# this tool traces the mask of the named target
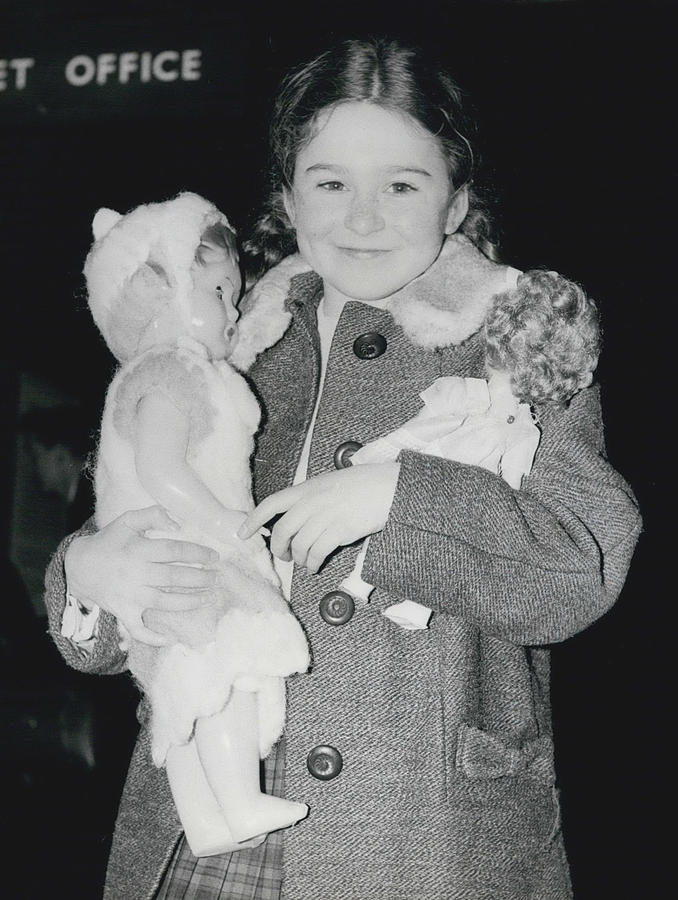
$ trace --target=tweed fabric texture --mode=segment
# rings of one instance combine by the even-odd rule
[[[329,626],[319,614],[318,600],[353,569],[356,546],[336,552],[317,576],[296,571],[290,601],[309,638],[314,661],[310,673],[289,679],[285,775],[286,793],[309,804],[310,818],[284,833],[282,900],[564,900],[571,896],[561,833],[551,745],[548,646],[586,627],[609,608],[621,587],[641,525],[632,491],[605,459],[597,390],[588,388],[568,409],[539,410],[543,435],[531,473],[520,492],[480,468],[404,453],[394,503],[385,529],[371,539],[363,575],[376,586],[371,598],[344,626]],[[483,377],[481,344],[473,334],[459,344],[434,351],[413,345],[387,311],[348,302],[335,332],[309,460],[309,474],[331,470],[334,450],[343,440],[366,442],[399,426],[420,409],[419,393],[441,375]],[[266,423],[255,452],[254,489],[257,500],[291,482],[313,408],[318,381],[319,351],[314,322],[320,284],[313,274],[293,278],[289,301],[293,322],[282,340],[259,358],[251,373]],[[180,835],[160,772],[140,750],[133,760],[121,808],[109,870],[107,898],[151,898]],[[429,630],[405,632],[380,614],[384,608],[407,597],[435,609]],[[340,776],[322,783],[308,774],[306,755],[318,744],[331,744],[341,752],[344,764]],[[357,336],[373,331],[385,337],[387,351],[374,360],[358,359],[352,348]],[[48,592],[48,605],[64,608],[56,583]]]

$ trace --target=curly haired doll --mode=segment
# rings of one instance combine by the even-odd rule
[[[121,365],[107,392],[96,465],[96,521],[100,529],[124,511],[161,504],[178,524],[182,538],[209,546],[219,554],[215,584],[197,609],[186,611],[147,610],[142,626],[165,639],[162,647],[125,636],[129,668],[151,701],[152,757],[157,766],[166,765],[170,785],[189,845],[196,856],[217,854],[297,821],[307,813],[307,806],[260,793],[259,763],[282,733],[285,710],[285,677],[309,666],[305,636],[280,592],[270,557],[260,535],[243,543],[234,533],[252,507],[250,458],[261,411],[243,377],[224,360],[236,341],[236,303],[241,285],[234,234],[226,219],[214,206],[195,194],[184,193],[170,201],[140,206],[126,215],[100,209],[93,221],[94,242],[85,264],[89,304],[96,324]],[[266,336],[251,330],[239,336],[241,355],[252,357],[266,345]]]
[[[597,306],[577,284],[552,271],[532,270],[518,275],[515,287],[496,295],[483,323],[487,380],[457,376],[439,377],[420,395],[425,407],[396,431],[364,445],[351,456],[351,465],[395,460],[403,449],[480,466],[502,477],[516,490],[529,473],[539,444],[539,407],[546,403],[566,403],[592,381],[600,350],[600,336]],[[405,600],[385,612],[404,627],[424,627],[431,611]],[[367,600],[372,587],[360,577],[367,541],[352,573],[343,581],[342,588],[358,599]]]

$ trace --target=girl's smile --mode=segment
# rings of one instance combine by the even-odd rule
[[[428,268],[437,257],[446,234],[454,232],[466,213],[466,191],[452,192],[447,163],[437,140],[410,118],[369,102],[347,102],[320,114],[315,135],[298,154],[292,188],[286,195],[286,209],[295,228],[300,254],[323,278],[327,302],[333,298],[371,301],[390,296]]]

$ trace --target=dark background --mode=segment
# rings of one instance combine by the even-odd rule
[[[0,394],[4,419],[1,536],[8,550],[16,457],[14,429],[21,379],[34,375],[81,402],[96,423],[113,365],[95,329],[83,299],[81,274],[93,211],[104,205],[122,210],[190,188],[212,199],[242,229],[260,192],[270,98],[282,73],[340,38],[389,34],[438,51],[478,107],[485,153],[481,179],[491,184],[499,208],[505,260],[521,268],[546,265],[582,282],[601,305],[606,343],[600,366],[610,459],[636,489],[646,526],[618,606],[588,631],[554,649],[553,704],[565,833],[577,899],[659,896],[668,844],[664,821],[671,818],[672,760],[668,761],[670,698],[667,681],[674,643],[670,625],[676,579],[668,564],[668,493],[672,423],[672,317],[675,289],[669,270],[674,250],[675,4],[667,2],[503,2],[280,4],[213,4],[63,2],[4,4],[0,10],[0,57],[33,56],[37,61],[25,92],[0,92],[0,262],[4,316]],[[30,790],[14,802],[36,817],[27,823],[10,804],[7,816],[22,823],[2,869],[14,871],[10,897],[37,897],[49,878],[56,896],[95,898],[113,813],[109,789],[98,820],[87,805],[66,801],[53,786],[73,778],[75,796],[88,794],[86,775],[51,776],[52,768],[35,762]],[[193,47],[203,50],[202,76],[199,82],[70,88],[63,85],[63,63],[76,54]],[[113,765],[108,785],[121,777]],[[88,694],[79,680],[74,691]]]

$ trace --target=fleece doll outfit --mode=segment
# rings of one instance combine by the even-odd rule
[[[105,900],[151,900],[170,865],[188,874],[191,885],[216,883],[227,900],[281,896],[283,900],[567,900],[571,898],[552,757],[548,645],[582,631],[610,608],[621,590],[641,525],[631,488],[606,460],[598,388],[592,385],[578,393],[569,405],[539,408],[541,439],[531,470],[518,490],[484,468],[407,450],[402,452],[395,496],[385,528],[371,537],[363,574],[375,587],[371,599],[338,622],[327,621],[328,601],[355,564],[357,546],[340,547],[316,576],[295,567],[290,603],[303,625],[313,651],[313,670],[289,678],[285,736],[266,760],[267,789],[305,798],[311,811],[307,821],[270,835],[260,847],[197,862],[188,853],[162,771],[151,763],[147,703],[140,712],[142,725],[119,810],[107,877]],[[505,289],[506,273],[461,237],[445,247],[449,276],[431,292],[422,276],[380,310],[352,300],[344,306],[333,337],[311,440],[308,478],[333,469],[336,448],[349,440],[365,444],[396,430],[422,409],[420,394],[439,377],[484,378],[486,349],[479,330],[494,293]],[[254,456],[254,493],[258,501],[292,483],[318,397],[320,346],[316,317],[323,284],[314,272],[295,275],[277,313],[282,338],[258,357],[249,371],[266,415]],[[86,655],[59,633],[66,597],[62,562],[68,538],[53,560],[48,576],[46,599],[53,635],[66,659],[78,669],[93,672],[118,671],[126,664],[108,614],[102,612],[99,637]],[[406,598],[435,610],[429,629],[405,631],[381,615],[384,609]],[[314,764],[327,746],[325,778]]]
[[[203,230],[221,216],[212,205],[190,193],[167,203],[138,208],[125,217],[98,223],[101,233],[86,262],[90,304],[96,321],[123,363],[109,387],[103,416],[96,468],[96,524],[100,529],[126,510],[145,508],[156,503],[137,477],[134,443],[137,405],[147,393],[162,391],[190,422],[187,459],[193,470],[225,508],[246,511],[253,509],[250,462],[260,415],[258,404],[243,377],[224,361],[211,361],[204,346],[189,337],[179,338],[176,346],[158,346],[138,355],[132,353],[133,333],[110,332],[116,286],[151,254],[176,286],[174,302],[183,316],[191,313],[181,307],[182,290]],[[162,766],[170,746],[189,741],[196,719],[219,712],[227,703],[234,685],[257,693],[260,755],[265,757],[282,732],[285,710],[284,677],[308,667],[308,650],[301,628],[281,595],[268,551],[253,552],[248,544],[235,540],[226,544],[184,520],[180,532],[151,532],[152,536],[178,537],[210,546],[220,553],[217,581],[201,608],[177,613],[150,609],[145,615],[146,626],[172,639],[170,646],[158,648],[130,639],[127,664],[151,702],[152,759]]]

